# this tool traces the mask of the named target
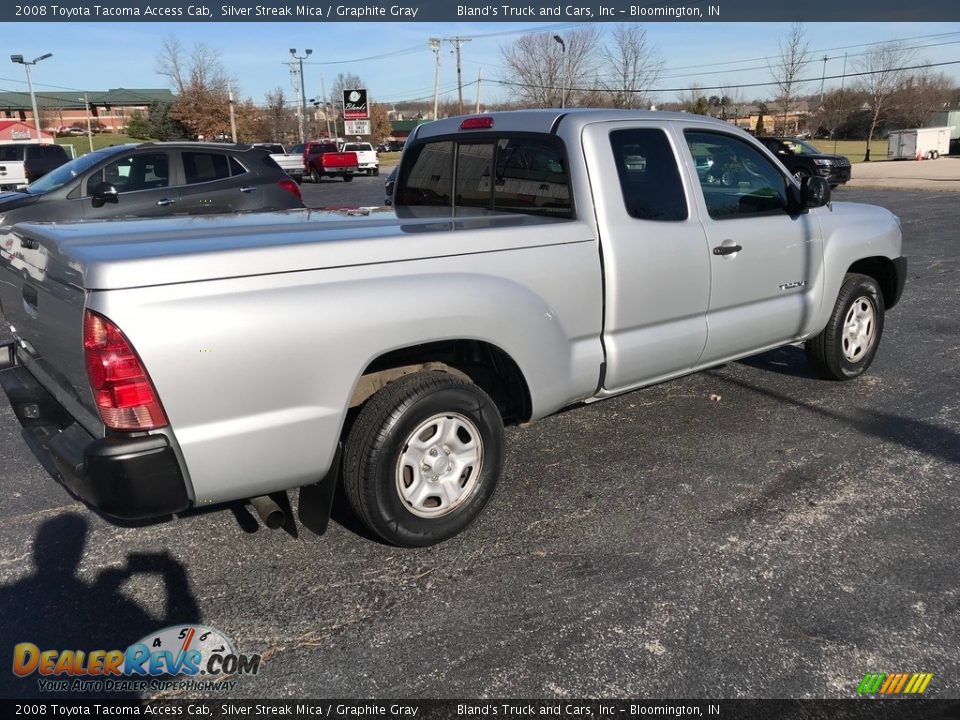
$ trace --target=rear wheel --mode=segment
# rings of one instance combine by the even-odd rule
[[[344,182],[352,182],[354,176],[351,174],[344,174],[342,177]]]
[[[375,167],[372,172],[373,176],[379,176],[380,173],[379,168],[380,167]]]
[[[879,286],[873,278],[858,274],[848,274],[841,288],[833,311],[826,327],[821,333],[805,343],[807,362],[822,378],[836,380],[848,380],[857,377],[867,370],[873,361],[881,338],[884,325],[884,302]]]
[[[344,490],[351,506],[365,525],[386,541],[400,546],[415,547],[431,545],[454,536],[472,524],[492,496],[503,462],[503,424],[498,410],[488,395],[479,387],[447,373],[433,371],[412,374],[393,381],[370,398],[359,413],[347,439],[344,456]]]

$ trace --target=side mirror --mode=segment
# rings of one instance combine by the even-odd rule
[[[812,208],[825,206],[830,202],[831,194],[831,189],[828,180],[822,177],[815,176],[806,178],[802,181],[801,188],[801,198],[803,206],[807,208]]]
[[[91,196],[91,202],[94,208],[102,207],[106,202],[118,203],[119,199],[119,194],[117,189],[113,184],[106,182],[101,182],[94,187]]]

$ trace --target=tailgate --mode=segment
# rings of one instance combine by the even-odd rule
[[[339,152],[335,153],[331,152],[322,154],[322,162],[324,169],[351,168],[356,168],[358,164],[356,152]]]
[[[83,348],[83,317],[86,297],[79,268],[62,255],[54,242],[39,236],[32,236],[16,228],[0,234],[0,307],[4,326],[15,336],[17,360],[93,435],[102,435],[103,431],[87,380]]]
[[[27,184],[26,177],[25,163],[22,161],[11,161],[9,162],[0,162],[0,188],[7,187],[14,188]]]

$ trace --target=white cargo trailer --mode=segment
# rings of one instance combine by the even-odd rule
[[[888,142],[888,159],[935,159],[942,155],[949,155],[950,139],[950,127],[936,127],[934,128],[924,128],[897,130],[890,131]]]

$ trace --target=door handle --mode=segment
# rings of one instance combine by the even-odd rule
[[[167,207],[174,204],[175,200],[164,198],[156,202],[157,207]]]
[[[743,249],[741,245],[721,245],[713,248],[713,254],[719,256],[724,256],[733,254],[739,252]]]
[[[250,193],[256,190],[256,186],[244,186],[239,189],[241,193]]]

